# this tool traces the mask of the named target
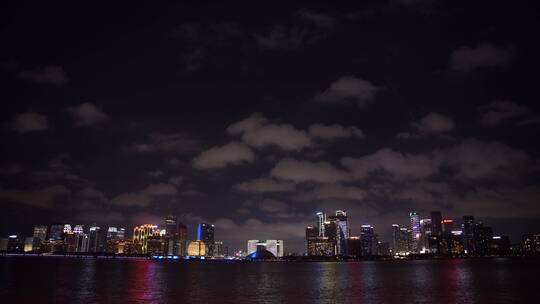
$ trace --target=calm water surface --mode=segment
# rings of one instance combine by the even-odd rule
[[[206,263],[175,261],[81,259],[46,257],[0,257],[0,303],[7,303],[540,303],[540,261],[532,259],[513,259],[388,261],[345,263],[323,262],[281,263]]]

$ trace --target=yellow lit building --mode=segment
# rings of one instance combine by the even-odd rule
[[[144,224],[146,225],[141,225],[134,228],[133,237],[133,243],[139,245],[138,247],[142,250],[138,253],[146,254],[147,252],[147,242],[149,237],[158,236],[159,238],[160,234],[160,231],[156,225],[148,224]]]
[[[207,251],[207,247],[205,243],[199,240],[195,240],[197,241],[192,241],[189,243],[188,250],[188,255],[191,256],[205,256]]]

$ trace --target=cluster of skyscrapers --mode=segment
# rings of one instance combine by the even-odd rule
[[[38,225],[34,227],[33,236],[21,239],[16,235],[11,235],[7,238],[0,238],[0,252],[53,253],[109,254],[164,256],[182,256],[215,257],[226,256],[228,249],[220,242],[214,240],[214,225],[203,223],[198,224],[197,239],[190,242],[187,239],[187,227],[183,224],[178,222],[175,216],[167,216],[162,225],[146,224],[134,227],[132,237],[127,237],[125,228],[111,227],[104,229],[97,225],[92,225],[87,229],[82,225],[75,225],[73,229],[71,224]]]
[[[392,224],[392,243],[391,250],[394,255],[423,254],[462,255],[475,255],[480,256],[494,254],[511,254],[511,248],[510,240],[508,236],[494,236],[491,227],[486,226],[480,221],[475,221],[474,216],[464,216],[460,225],[457,225],[453,219],[447,218],[443,218],[440,211],[434,211],[430,212],[429,217],[421,218],[420,214],[415,211],[410,211],[409,216],[410,224],[406,227],[401,227],[396,224]]]
[[[317,222],[315,226],[310,226],[306,227],[306,255],[311,256],[368,256],[380,254],[383,255],[387,254],[389,244],[379,241],[374,229],[371,225],[361,225],[360,236],[355,236],[351,235],[351,226],[346,212],[342,210],[338,210],[332,215],[328,215],[322,212],[317,212]]]
[[[360,234],[356,236],[351,235],[349,219],[345,211],[339,210],[333,215],[328,215],[322,212],[316,213],[317,221],[316,226],[307,226],[306,231],[306,255],[332,257],[336,256],[351,257],[386,255],[403,256],[425,254],[463,256],[507,255],[512,254],[540,254],[540,234],[530,234],[524,235],[520,244],[511,245],[509,237],[505,236],[494,235],[491,228],[478,221],[472,216],[464,216],[460,224],[456,224],[454,219],[443,218],[440,211],[431,211],[428,217],[421,218],[419,211],[410,211],[408,225],[403,226],[392,224],[392,239],[390,243],[380,241],[373,226],[365,224],[360,226]]]

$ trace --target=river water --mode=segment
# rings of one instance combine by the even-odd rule
[[[111,260],[50,257],[0,257],[0,303],[540,303],[540,259],[413,260],[349,262],[201,262],[115,259]]]

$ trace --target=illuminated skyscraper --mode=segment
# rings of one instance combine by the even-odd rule
[[[421,253],[429,253],[430,251],[429,241],[431,234],[431,219],[421,219],[420,222],[420,228],[421,234],[419,242],[419,249]]]
[[[411,236],[412,246],[411,250],[415,253],[419,252],[419,241],[421,233],[420,228],[420,222],[419,213],[415,211],[411,211],[410,214],[410,222]]]
[[[213,256],[214,252],[214,245],[215,239],[214,241],[215,226],[210,224],[204,223],[199,223],[197,233],[197,239],[204,242],[209,250],[205,253],[209,256]]]
[[[82,253],[87,252],[88,252],[89,240],[89,238],[87,234],[83,233],[77,233],[76,236],[76,252]]]
[[[49,232],[49,240],[54,241],[58,241],[63,239],[62,235],[63,233],[64,225],[62,224],[54,224],[56,225],[51,225]]]
[[[75,225],[74,229],[73,230],[74,233],[77,234],[84,233],[84,226],[82,225]]]
[[[105,252],[106,248],[106,233],[99,226],[93,225],[89,228],[89,233],[88,252],[98,253]]]
[[[440,211],[433,211],[430,213],[431,223],[431,228],[430,228],[432,236],[433,235],[440,235],[442,232],[442,225],[441,227],[442,220],[442,216]]]
[[[142,254],[146,254],[147,252],[148,239],[151,237],[160,235],[160,230],[159,232],[158,226],[150,224],[146,224],[144,225],[138,226],[134,228],[133,237],[133,242],[136,248],[137,248],[137,252]]]
[[[399,251],[400,237],[400,228],[398,224],[392,224],[392,247],[391,245],[392,254],[396,255]]]
[[[107,234],[107,240],[116,240],[117,238],[118,231],[117,227],[108,227]]]
[[[452,219],[443,219],[441,223],[442,223],[442,230],[443,234],[448,235],[452,232],[454,227]]]
[[[70,224],[65,224],[63,228],[63,233],[66,234],[68,233],[72,233],[72,228]]]
[[[473,254],[475,253],[474,242],[474,229],[475,223],[474,216],[463,216],[462,231],[463,242],[465,254]]]
[[[349,227],[347,215],[345,211],[337,210],[335,216],[331,216],[327,217],[327,221],[335,223],[335,227],[336,231],[335,234],[336,250],[336,254],[343,255],[347,254],[347,240],[349,237]]]
[[[326,221],[326,215],[322,212],[318,212],[316,213],[317,217],[317,225],[319,237],[324,237],[325,235],[325,227],[324,225]]]
[[[257,251],[266,250],[272,253],[276,257],[282,257],[283,255],[283,240],[248,240],[247,247],[247,254],[250,254]]]
[[[376,249],[374,228],[370,225],[362,225],[361,228],[360,238],[362,255],[367,256],[374,255]]]
[[[33,237],[40,240],[41,243],[47,239],[47,226],[43,225],[39,225],[41,226],[35,226],[34,229],[33,233]]]

